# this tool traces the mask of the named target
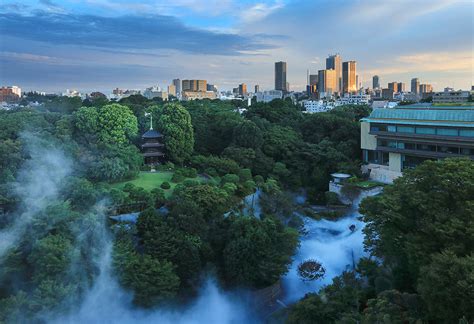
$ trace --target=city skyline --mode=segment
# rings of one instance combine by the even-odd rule
[[[242,83],[252,86],[258,84],[263,89],[274,89],[274,63],[278,61],[288,62],[287,80],[292,90],[301,91],[305,89],[308,68],[312,74],[324,68],[326,59],[332,53],[340,53],[342,61],[357,60],[357,73],[364,87],[372,86],[372,75],[379,75],[382,88],[394,80],[410,85],[411,78],[419,78],[424,83],[430,83],[438,92],[447,86],[457,89],[469,89],[473,81],[472,30],[465,27],[470,25],[472,4],[467,1],[395,1],[388,3],[376,3],[372,1],[344,2],[344,6],[330,1],[207,1],[203,3],[195,0],[165,1],[120,1],[98,0],[83,2],[74,1],[29,0],[21,2],[8,0],[0,6],[0,29],[2,40],[0,44],[0,81],[4,84],[15,84],[26,90],[59,91],[69,88],[85,91],[98,90],[109,92],[116,87],[138,89],[159,85],[164,89],[175,79],[204,79],[228,91]],[[308,38],[300,30],[319,30]],[[351,10],[355,17],[347,16]],[[31,28],[39,24],[42,28]]]

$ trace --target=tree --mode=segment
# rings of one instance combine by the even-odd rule
[[[168,156],[173,162],[181,164],[185,161],[189,159],[193,151],[194,145],[194,141],[193,128],[190,115],[183,106],[178,103],[169,103],[164,106],[158,122],[158,128],[163,132],[166,151]]]
[[[376,298],[368,300],[366,308],[363,313],[363,318],[362,322],[366,324],[377,323],[417,323],[422,321],[423,317],[421,303],[418,296],[415,294],[404,293],[394,290],[388,290],[379,294]]]
[[[248,120],[244,120],[241,124],[234,128],[233,138],[236,146],[247,148],[256,149],[260,147],[263,143],[263,136],[261,130],[253,122]]]
[[[395,288],[400,289],[414,290],[419,277],[421,267],[430,264],[433,253],[448,249],[461,258],[470,254],[474,245],[474,224],[471,219],[474,212],[474,161],[467,159],[446,159],[441,161],[426,161],[413,170],[407,170],[402,177],[395,180],[394,185],[386,188],[381,196],[366,198],[361,205],[361,210],[364,220],[367,224],[364,230],[366,235],[365,242],[366,247],[375,255],[383,258],[385,264],[393,268],[395,279]]]
[[[95,107],[82,107],[75,113],[76,127],[83,134],[94,134],[99,142],[105,144],[124,144],[135,137],[138,131],[137,119],[132,112],[127,106],[116,104],[110,104],[105,106]]]
[[[422,298],[427,305],[431,319],[436,322],[448,322],[453,323],[458,322],[463,316],[470,322],[474,321],[474,254],[468,255],[464,257],[460,257],[448,250],[443,252],[432,255],[432,259],[431,263],[422,267],[420,271],[423,274],[418,282],[418,290]]]
[[[223,251],[224,261],[224,270],[226,281],[231,284],[261,288],[275,283],[283,274],[287,272],[290,261],[298,242],[298,237],[297,232],[292,229],[284,227],[280,222],[267,218],[262,221],[252,216],[250,217],[239,216],[231,218],[231,224],[228,232],[227,243]]]

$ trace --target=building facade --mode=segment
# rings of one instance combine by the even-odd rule
[[[380,89],[380,80],[378,75],[374,75],[372,79],[372,85],[373,89]]]
[[[327,58],[326,59],[326,70],[335,70],[336,86],[334,90],[336,92],[340,93],[342,90],[342,63],[341,58],[339,54],[334,54],[336,55],[331,55]]]
[[[447,88],[442,92],[437,92],[433,93],[433,103],[464,103],[469,101],[473,92],[471,91],[465,91],[459,90],[455,91],[451,89]]]
[[[175,87],[176,95],[177,98],[181,98],[182,86],[181,80],[178,77],[177,79],[173,79],[173,82],[172,82]]]
[[[342,68],[343,80],[343,93],[352,93],[357,91],[356,76],[356,61],[346,61],[348,62],[343,62]]]
[[[287,85],[287,63],[282,61],[275,63],[275,90],[279,90],[284,92],[288,92]]]
[[[318,73],[318,91],[320,95],[320,99],[327,96],[331,96],[338,91],[336,91],[337,82],[336,71],[332,69],[328,70],[319,70]]]
[[[419,93],[420,83],[419,79],[417,78],[412,78],[411,81],[411,92],[415,94],[417,94]]]
[[[242,96],[246,96],[248,94],[247,89],[247,85],[244,83],[240,84],[239,85],[239,95]]]
[[[0,87],[0,102],[15,102],[19,100],[20,100],[22,93],[20,88],[16,86],[8,86],[4,87]]]
[[[257,102],[263,102],[267,103],[270,102],[275,99],[282,99],[283,97],[283,91],[279,90],[269,90],[271,91],[257,92],[256,95]]]
[[[413,105],[414,106],[402,106],[392,109],[374,109],[370,116],[361,120],[361,146],[363,154],[363,161],[367,163],[364,171],[369,172],[371,179],[386,183],[390,183],[402,174],[403,170],[414,167],[428,159],[435,160],[450,157],[468,157],[474,160],[474,109],[461,107],[425,107]]]

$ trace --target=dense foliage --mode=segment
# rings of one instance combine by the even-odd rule
[[[308,296],[292,308],[288,318],[290,323],[311,323],[310,317],[326,322],[344,322],[347,317],[346,311],[350,310],[350,317],[365,323],[386,322],[394,323],[424,321],[440,323],[456,323],[461,320],[468,322],[474,321],[474,257],[473,253],[474,241],[474,161],[467,159],[448,159],[441,161],[427,161],[413,170],[408,170],[390,186],[386,187],[383,194],[365,199],[360,206],[365,223],[365,246],[375,259],[362,259],[358,266],[358,276],[367,280],[368,286],[350,283],[351,289],[355,289],[357,294],[347,300],[354,302],[354,307],[350,308],[346,305],[337,306],[331,315],[331,308],[334,301],[328,293],[329,289],[341,293],[346,289],[340,286],[340,280],[344,280],[344,276],[335,278],[333,284],[325,288],[320,294]]]

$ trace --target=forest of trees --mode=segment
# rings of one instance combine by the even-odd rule
[[[6,212],[0,221],[0,229],[7,229],[25,209],[24,194],[15,189],[27,170],[38,167],[51,151],[58,150],[65,156],[64,161],[53,165],[64,166],[72,160],[68,174],[55,183],[54,197],[32,211],[20,237],[0,258],[0,321],[19,321],[52,311],[67,311],[89,288],[98,274],[97,249],[103,239],[99,224],[105,221],[113,239],[113,268],[122,286],[133,293],[135,306],[146,308],[183,302],[196,295],[205,275],[214,275],[222,287],[259,289],[273,284],[286,273],[298,243],[298,225],[285,222],[287,192],[305,192],[312,203],[325,203],[330,173],[338,171],[360,176],[360,119],[371,113],[368,106],[343,106],[326,113],[305,114],[289,100],[275,100],[268,104],[254,103],[241,115],[236,110],[243,103],[205,100],[165,103],[132,95],[118,102],[109,102],[105,99],[83,102],[75,98],[47,98],[39,108],[22,108],[0,112],[0,204]],[[372,322],[443,321],[472,320],[473,262],[474,166],[471,160],[447,160],[443,162],[430,162],[406,174],[380,196],[366,200],[362,205],[366,230],[366,246],[373,256],[360,262],[356,272],[344,273],[318,294],[310,294],[289,309],[287,316],[290,323]],[[116,188],[115,183],[136,178],[141,170],[147,170],[139,150],[141,136],[150,126],[144,112],[153,114],[154,127],[164,134],[169,162],[161,167],[173,171],[176,185],[171,195],[165,195],[166,186],[149,190],[130,184]],[[108,205],[145,204],[134,226],[113,225],[99,210],[101,202]],[[238,207],[244,197],[258,189],[262,189],[264,205],[262,217],[244,216]],[[205,175],[206,181],[198,181],[197,174]],[[158,209],[166,205],[166,214]]]

